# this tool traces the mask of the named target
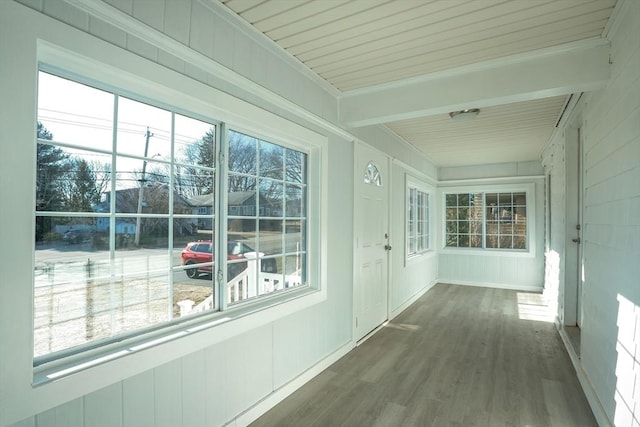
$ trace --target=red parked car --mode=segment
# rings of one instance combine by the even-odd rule
[[[212,262],[213,256],[212,241],[197,241],[188,243],[181,253],[181,263],[186,266],[196,264],[207,263]],[[232,260],[245,259],[244,253],[255,252],[253,248],[239,241],[228,241],[227,246],[227,259]],[[208,265],[184,269],[189,278],[197,278],[202,273],[211,274],[212,266]],[[261,259],[261,272],[274,273],[277,271],[276,260],[272,258]],[[233,278],[246,268],[246,263],[229,264],[229,278]]]

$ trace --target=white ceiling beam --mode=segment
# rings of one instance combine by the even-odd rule
[[[604,87],[609,78],[610,72],[609,56],[610,46],[605,39],[592,40],[500,59],[457,69],[440,72],[378,86],[346,92],[340,97],[340,120],[346,126],[357,127],[441,114],[469,108],[479,108],[594,90]]]

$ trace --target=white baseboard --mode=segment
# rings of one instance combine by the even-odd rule
[[[405,310],[422,296],[426,293],[434,286],[440,282],[437,280],[433,280],[402,304],[393,310],[389,314],[389,321],[396,317]]]
[[[537,286],[515,285],[509,284],[491,283],[464,281],[443,279],[439,279],[437,283],[456,285],[494,288],[512,290],[527,292],[542,292],[544,288],[543,285]]]
[[[354,344],[350,341],[292,380],[282,386],[276,390],[228,423],[227,426],[244,427],[250,424],[286,398],[316,376],[345,355],[354,348]]]
[[[579,357],[574,350],[569,338],[557,319],[556,320],[555,325],[561,337],[576,372],[577,377],[597,422],[600,427],[613,427],[613,425],[606,414],[605,410],[598,397],[583,367]]]

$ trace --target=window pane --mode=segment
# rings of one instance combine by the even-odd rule
[[[285,223],[285,246],[284,251],[287,253],[298,253],[306,251],[306,234],[305,221],[301,220],[287,220]]]
[[[499,242],[500,248],[511,249],[513,248],[513,245],[512,236],[500,236]]]
[[[216,138],[215,134],[216,128],[211,124],[177,114],[175,116],[174,154],[176,163],[212,168],[215,168]]]
[[[41,211],[76,212],[100,212],[100,205],[110,188],[111,172],[111,156],[88,151],[64,148],[43,144],[37,144],[36,203],[36,210]]]
[[[227,200],[228,210],[228,214],[231,216],[257,216],[257,204],[255,186],[256,188],[256,179],[239,176],[233,176],[229,175],[229,191]],[[236,178],[241,178],[238,180],[234,179]],[[232,185],[237,188],[232,188]]]
[[[280,180],[284,180],[284,148],[280,146],[264,141],[260,141],[259,145],[260,171],[259,175],[262,177],[266,177]]]
[[[289,182],[299,183],[303,184],[307,182],[306,173],[306,154],[290,149],[286,149],[285,153],[286,165],[285,179]]]
[[[168,159],[171,155],[171,113],[166,110],[123,97],[118,97],[118,113],[117,152],[121,154],[127,154],[152,158],[158,157]]]
[[[237,219],[228,219],[228,242],[240,242],[249,247],[254,248],[256,247],[256,219]]]
[[[469,208],[464,207],[462,208],[458,208],[458,219],[460,220],[464,220],[469,219]]]
[[[113,125],[114,95],[109,93],[75,82],[40,71],[38,85],[38,138],[82,146],[88,148],[106,151],[111,151],[113,146]],[[89,103],[92,108],[86,108]]]
[[[305,192],[306,188],[300,186],[288,184],[285,186],[286,196],[285,217],[298,217],[306,215],[306,208],[304,204],[306,199]]]
[[[449,207],[453,207],[457,206],[457,195],[453,194],[447,194],[446,197],[446,206]]]
[[[258,201],[259,205],[259,215],[269,217],[281,217],[284,212],[284,186],[281,182],[268,179],[260,179],[259,184],[259,197]]]
[[[447,208],[446,211],[446,219],[449,220],[456,220],[458,217],[458,209],[456,208]]]
[[[69,251],[80,252],[81,259],[85,260],[84,256],[85,252],[95,249],[108,249],[108,243],[102,247],[96,237],[99,222],[105,218],[86,217],[42,216],[36,216],[35,242],[36,246],[35,261],[37,270],[50,262],[64,262]]]
[[[228,167],[230,171],[240,173],[249,174],[255,176],[257,173],[257,147],[258,139],[233,131],[229,131]]]
[[[260,252],[267,255],[282,254],[284,251],[282,239],[283,221],[281,220],[264,219],[259,221],[258,245]]]
[[[514,229],[513,227],[513,223],[509,221],[504,221],[506,222],[501,222],[499,225],[499,233],[502,234],[513,234]]]
[[[294,255],[291,255],[284,257],[284,287],[288,288],[300,286],[307,282],[306,275],[306,255],[302,254],[298,254]],[[281,271],[279,268],[277,272]]]

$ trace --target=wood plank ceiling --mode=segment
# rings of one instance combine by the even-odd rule
[[[602,36],[617,0],[220,0],[225,5],[317,75],[344,93],[488,61]],[[535,161],[550,136],[567,99],[563,96],[483,110],[478,120],[454,128],[448,116],[422,118],[386,124],[399,136],[415,146],[439,166],[456,166],[474,163],[492,158],[498,161]],[[512,150],[511,155],[491,156],[474,161],[472,157],[456,158],[453,153],[485,149],[498,151]]]

